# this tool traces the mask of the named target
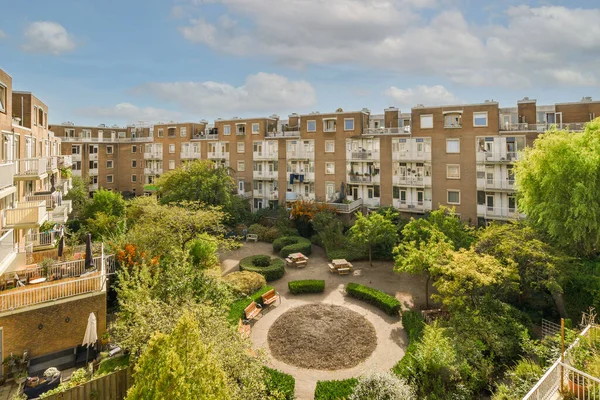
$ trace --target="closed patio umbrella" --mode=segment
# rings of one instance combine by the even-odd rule
[[[58,250],[57,253],[58,257],[63,257],[64,249],[64,241],[65,241],[64,237],[64,233],[63,233],[60,238],[58,246]]]
[[[55,178],[53,173],[50,178],[51,188],[51,190],[49,191],[54,192],[56,190],[55,187]]]
[[[95,314],[92,312],[89,316],[87,325],[82,345],[87,347],[86,352],[86,366],[88,361],[89,349],[90,346],[95,346],[98,339],[97,334],[97,322]]]
[[[92,268],[95,266],[92,251],[92,242],[91,235],[89,232],[87,235],[86,243],[85,264],[85,269]]]

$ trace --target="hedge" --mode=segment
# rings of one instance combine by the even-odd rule
[[[279,252],[280,257],[285,258],[290,254],[299,252],[309,256],[312,252],[311,242],[310,240],[300,236],[286,236],[278,239],[273,242],[273,248],[274,252]]]
[[[314,395],[314,400],[343,400],[348,398],[353,393],[354,389],[358,382],[358,380],[354,378],[344,380],[318,381],[317,383]]]
[[[311,293],[320,293],[324,292],[325,286],[325,280],[297,280],[288,282],[288,288],[292,294]]]
[[[230,285],[233,289],[239,293],[247,294],[255,292],[261,288],[266,285],[266,281],[264,277],[260,274],[254,272],[248,271],[235,271],[223,277],[222,280]]]
[[[354,283],[348,283],[346,286],[346,292],[351,296],[369,303],[379,308],[388,314],[393,316],[398,314],[401,308],[401,303],[396,298],[376,289],[366,286]]]
[[[285,265],[283,260],[276,258],[270,258],[270,256],[262,255],[256,255],[244,258],[240,261],[239,266],[240,271],[249,271],[258,273],[264,276],[267,282],[273,281],[281,278],[285,272]],[[270,259],[270,263],[267,267],[255,265],[256,263],[261,264],[263,259]]]
[[[295,378],[292,376],[267,367],[264,367],[267,376],[265,382],[267,389],[268,394],[276,396],[282,394],[285,400],[294,400],[295,396]]]
[[[405,354],[401,360],[392,368],[393,373],[401,377],[409,378],[412,372],[410,368],[410,364],[412,360],[413,354],[416,349],[417,344],[421,339],[425,327],[425,323],[420,313],[416,311],[410,310],[402,313],[402,324],[407,333],[409,343],[406,349]]]
[[[275,227],[268,227],[258,224],[253,224],[248,227],[248,233],[258,235],[258,239],[261,241],[272,242],[280,236],[279,230]]]
[[[261,305],[262,305],[262,295],[269,291],[273,289],[273,287],[267,285],[262,288],[249,296],[250,297],[244,297],[235,301],[231,305],[230,310],[227,318],[229,322],[233,325],[237,325],[239,320],[244,318],[244,311],[247,306],[251,304],[252,300]]]

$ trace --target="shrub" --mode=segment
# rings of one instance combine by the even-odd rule
[[[242,259],[239,264],[240,271],[249,271],[261,274],[266,280],[268,282],[279,279],[285,274],[285,265],[283,260],[276,258],[271,258],[265,255],[256,255]],[[263,265],[265,258],[270,262],[265,266],[256,266],[256,260]]]
[[[248,233],[258,235],[258,239],[262,241],[268,242],[272,242],[280,236],[279,230],[275,227],[267,227],[260,224],[252,224],[248,229]]]
[[[273,242],[273,251],[277,253],[281,251],[282,248],[289,245],[294,244],[298,242],[298,240],[303,239],[302,237],[298,236],[285,236],[277,239]]]
[[[311,293],[320,293],[324,292],[325,286],[325,280],[298,280],[296,281],[292,281],[288,282],[288,288],[292,294]]]
[[[404,357],[393,367],[392,371],[397,375],[407,378],[410,374],[410,362],[416,349],[417,344],[422,337],[425,327],[425,323],[420,313],[416,311],[411,310],[402,312],[402,324],[407,334],[409,341]]]
[[[266,280],[263,275],[255,272],[247,271],[237,271],[232,273],[230,273],[221,279],[226,282],[237,292],[246,294],[255,292],[262,287],[266,285]]]
[[[310,239],[311,243],[318,246],[323,247],[324,247],[323,241],[320,235],[318,234],[314,234]]]
[[[270,265],[271,261],[271,257],[267,255],[258,255],[253,258],[252,263],[254,266],[261,267],[266,267]]]
[[[231,304],[230,310],[227,318],[229,322],[233,325],[237,325],[239,320],[244,317],[244,311],[247,306],[251,304],[252,301],[254,301],[258,304],[262,305],[262,295],[274,288],[270,286],[266,286],[248,296],[239,299],[235,301]]]
[[[397,315],[401,307],[401,303],[396,298],[376,289],[354,283],[348,283],[346,287],[346,292],[351,296],[374,305],[390,315]]]
[[[274,252],[279,252],[280,257],[284,258],[289,256],[290,254],[299,252],[309,256],[312,252],[311,242],[310,240],[300,236],[289,236],[287,237],[283,237],[278,239],[273,242],[273,248]]]
[[[349,396],[349,400],[380,400],[395,399],[412,400],[416,399],[415,393],[408,383],[403,379],[395,376],[388,371],[383,373],[373,373],[359,378],[357,384],[354,388],[353,394]]]
[[[268,394],[271,395],[275,398],[281,398],[287,400],[293,400],[295,397],[295,378],[292,376],[267,367],[263,367],[266,373],[266,378],[265,382]]]
[[[319,381],[317,383],[314,396],[314,400],[343,400],[349,398],[358,382],[358,380],[354,378],[343,380]]]
[[[520,359],[517,363],[505,376],[510,380],[510,385],[504,384],[499,385],[492,398],[494,400],[503,400],[522,399],[536,383],[544,373],[542,367],[533,361],[528,359]]]

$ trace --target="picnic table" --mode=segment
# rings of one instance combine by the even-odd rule
[[[301,268],[306,267],[307,263],[309,259],[301,253],[292,253],[285,259],[286,263],[287,266]]]
[[[340,275],[344,275],[348,274],[352,271],[353,267],[351,263],[344,259],[335,259],[329,264],[328,264],[330,272],[333,273],[337,273]]]

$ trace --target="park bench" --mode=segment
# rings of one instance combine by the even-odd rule
[[[261,306],[257,304],[254,300],[251,304],[246,307],[244,311],[245,311],[246,320],[250,321],[251,320],[255,318],[260,314],[261,310]]]
[[[256,234],[247,234],[246,237],[246,242],[248,242],[250,240],[257,242],[258,238],[258,235]]]
[[[332,273],[338,272],[337,271],[334,265],[330,263],[328,265],[329,267],[329,271]]]
[[[279,299],[279,295],[277,293],[274,289],[269,290],[269,291],[262,295],[262,301],[264,305],[269,305],[273,304]]]
[[[350,273],[351,269],[349,268],[338,268],[337,271],[339,274],[340,275],[346,275]]]

